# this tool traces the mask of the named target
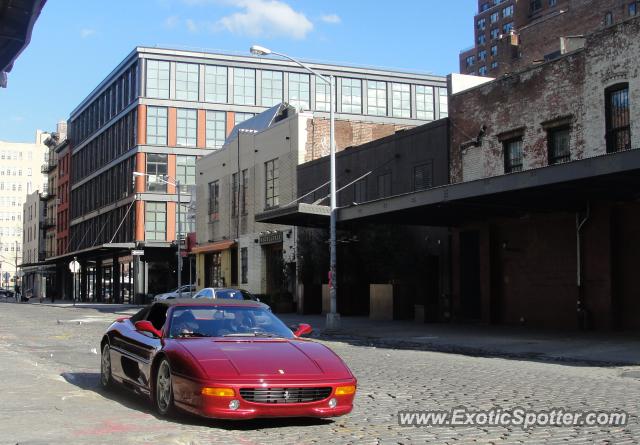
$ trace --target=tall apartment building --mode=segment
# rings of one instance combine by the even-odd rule
[[[37,130],[34,143],[16,143],[0,141],[0,269],[3,287],[14,282],[13,278],[17,270],[16,265],[22,264],[23,223],[23,208],[27,195],[37,190],[42,191],[46,189],[47,177],[41,173],[41,166],[46,159],[47,149],[44,142],[50,134]]]
[[[119,301],[165,290],[176,285],[176,211],[179,204],[185,215],[190,201],[189,187],[195,185],[195,159],[220,148],[235,125],[283,101],[315,113],[309,127],[310,141],[309,160],[328,153],[329,92],[327,87],[291,62],[251,57],[138,47],[73,110],[69,118],[68,146],[59,152],[58,170],[64,159],[71,159],[65,170],[71,177],[57,176],[61,202],[58,208],[58,226],[68,227],[68,234],[58,231],[60,249],[55,259],[60,270],[75,256],[81,264],[80,295],[83,300]],[[338,149],[390,134],[399,129],[425,123],[447,115],[446,80],[442,77],[393,71],[320,64],[311,64],[320,73],[336,76],[336,128]],[[177,179],[186,187],[179,203],[175,183]],[[144,257],[130,255],[133,248],[144,249]],[[145,174],[133,180],[133,172]],[[65,193],[69,194],[67,203],[63,204]],[[183,215],[183,228],[189,223]]]
[[[552,60],[562,54],[576,49],[573,40],[576,38],[635,16],[638,12],[639,2],[635,0],[478,0],[478,11],[474,19],[474,46],[461,52],[460,57],[460,73],[494,77],[513,72],[532,64]]]

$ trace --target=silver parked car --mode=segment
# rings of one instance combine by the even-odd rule
[[[193,283],[192,285],[184,285],[170,292],[166,293],[159,294],[154,297],[154,301],[157,301],[171,299],[175,299],[180,297],[180,289],[182,294],[182,298],[191,298],[195,293],[196,287]]]
[[[260,302],[260,299],[244,289],[226,288],[203,288],[195,294],[192,298],[197,299],[203,298],[212,299],[218,298],[223,299],[250,300]],[[271,309],[265,302],[260,304],[266,309],[271,310]]]

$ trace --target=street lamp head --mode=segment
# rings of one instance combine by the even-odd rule
[[[258,56],[262,56],[271,54],[273,52],[267,48],[257,45],[252,45],[250,49],[251,54]]]
[[[146,174],[141,172],[135,171],[133,173],[134,178],[136,176],[145,176]]]

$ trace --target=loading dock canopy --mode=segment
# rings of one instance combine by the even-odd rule
[[[571,212],[583,210],[589,200],[605,200],[624,201],[640,199],[640,150],[629,150],[515,173],[448,185],[386,198],[338,209],[337,222],[343,226],[353,223],[376,223],[451,227],[498,217],[520,217],[530,213],[567,211]],[[328,227],[328,216],[322,217],[300,205],[269,211],[257,216],[255,221],[311,227]]]

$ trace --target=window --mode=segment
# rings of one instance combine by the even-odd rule
[[[491,66],[490,66],[492,71],[493,70],[494,70],[498,68],[498,62],[496,61],[492,61]]]
[[[149,106],[147,109],[147,144],[152,145],[167,145],[167,108],[161,107],[155,107]]]
[[[208,203],[209,217],[209,221],[217,221],[219,218],[219,181],[215,181],[209,183],[209,199]]]
[[[177,234],[176,238],[184,239],[186,234],[195,232],[195,223],[192,217],[190,217],[189,212],[190,212],[188,204],[180,204],[180,213],[179,217],[180,225],[178,223],[178,218],[176,218],[176,225],[175,229]]]
[[[522,138],[518,138],[503,142],[504,160],[504,169],[505,173],[509,173],[522,171],[523,165],[523,145]]]
[[[222,147],[225,141],[226,129],[226,113],[221,111],[206,111],[206,147],[210,149],[218,149]]]
[[[166,238],[166,204],[158,202],[145,202],[145,240],[157,240],[164,241]]]
[[[279,205],[279,172],[277,163],[277,159],[275,159],[265,163],[265,200],[266,208],[271,208]]]
[[[288,84],[289,96],[288,103],[295,107],[302,110],[310,110],[310,83],[309,74],[289,73],[288,78],[289,76]]]
[[[390,196],[392,191],[391,180],[392,176],[391,172],[386,172],[386,173],[379,175],[377,179],[377,184],[378,198],[382,198]]]
[[[244,247],[242,248],[241,249],[241,283],[246,284],[248,281],[248,248]]]
[[[562,128],[552,129],[548,131],[549,165],[570,161],[570,127],[564,127]]]
[[[282,72],[268,71],[261,71],[261,78],[262,82],[261,89],[261,94],[262,106],[270,107],[282,102],[283,98],[283,87]]]
[[[241,173],[241,188],[240,203],[241,211],[242,216],[247,214],[247,208],[248,186],[248,169],[244,169]]]
[[[147,175],[145,177],[146,179],[147,191],[152,192],[166,192],[166,188],[167,184],[164,180],[167,173],[167,154],[161,154],[147,153],[146,171]]]
[[[491,39],[497,39],[499,36],[499,29],[497,28],[492,28],[490,32]]]
[[[367,202],[367,177],[361,179],[354,184],[354,202],[358,203]]]
[[[492,47],[491,45],[490,52],[491,56],[497,56],[498,52],[498,48],[497,45],[493,45]]]
[[[486,60],[487,56],[487,51],[485,50],[481,50],[478,54],[478,58],[481,62],[482,61]]]
[[[232,217],[237,217],[239,212],[238,203],[239,205],[239,178],[238,173],[233,173],[231,179],[231,211]]]
[[[538,11],[542,8],[542,0],[530,0],[530,13],[534,13]]]
[[[205,65],[205,101],[210,102],[223,103],[227,103],[227,68],[219,66]]]
[[[478,45],[482,45],[485,44],[486,40],[486,38],[484,34],[480,34],[482,35],[478,35],[477,40]]]
[[[511,5],[502,9],[502,16],[506,18],[507,17],[513,17],[514,7],[515,6]]]
[[[481,4],[479,13],[485,11],[490,8],[491,5],[487,2],[486,2],[482,4]]]
[[[495,12],[490,15],[490,21],[492,24],[498,21],[500,17],[499,14],[499,12]]]
[[[341,111],[344,113],[362,113],[361,103],[362,101],[361,80],[355,79],[343,78],[341,88],[341,103],[342,107]]]
[[[434,110],[433,91],[433,87],[420,85],[416,85],[416,110],[417,114],[415,118],[423,120],[434,120]]]
[[[371,115],[387,116],[387,86],[386,82],[374,81],[367,81],[367,98],[368,96],[367,113]]]
[[[193,109],[177,109],[177,146],[196,146],[197,140],[197,110]]]
[[[487,70],[486,66],[481,66],[478,70],[479,75],[482,76],[486,76],[487,72]]]
[[[410,85],[406,84],[392,83],[392,115],[395,117],[411,118],[411,104],[410,99],[411,95],[410,90]]]
[[[184,186],[192,186],[196,184],[195,177],[196,157],[194,156],[176,155],[176,178],[180,183],[183,190],[187,187]]]
[[[414,167],[414,191],[427,189],[433,186],[433,162],[429,162],[424,164]]]
[[[169,62],[151,60],[147,60],[147,73],[146,92],[148,97],[157,98],[162,98],[166,99],[169,98]]]
[[[604,20],[604,25],[607,26],[611,26],[613,23],[613,16],[611,12],[607,12],[605,15]]]
[[[484,18],[482,18],[477,21],[477,29],[480,30],[484,30],[486,26],[486,19]]]
[[[255,70],[251,69],[234,68],[234,83],[233,87],[234,91],[234,103],[241,105],[255,105]]]
[[[448,116],[448,93],[446,88],[439,88],[439,104],[440,118],[443,118]]]
[[[468,67],[472,66],[475,62],[475,56],[471,55],[471,56],[466,57],[465,62],[466,60],[466,66]]]
[[[197,101],[199,92],[199,65],[195,64],[181,63],[176,63],[176,99],[182,100]]]
[[[629,3],[628,8],[628,15],[631,16],[636,16],[637,12],[637,5],[635,1],[631,3]]]
[[[557,0],[549,0],[549,7],[553,7],[557,5]]]
[[[237,125],[245,121],[254,117],[256,115],[253,113],[248,113],[236,112],[235,115],[235,122],[234,120],[235,125]]]
[[[316,110],[330,112],[330,85],[319,78],[315,77],[315,81],[316,93],[315,92],[316,100]]]
[[[606,90],[605,94],[606,104],[606,134],[607,152],[616,152],[622,150],[626,150],[631,148],[629,92],[628,83],[614,86]]]
[[[503,34],[506,34],[510,32],[513,28],[513,22],[509,22],[509,23],[504,24],[502,28],[503,32]]]

